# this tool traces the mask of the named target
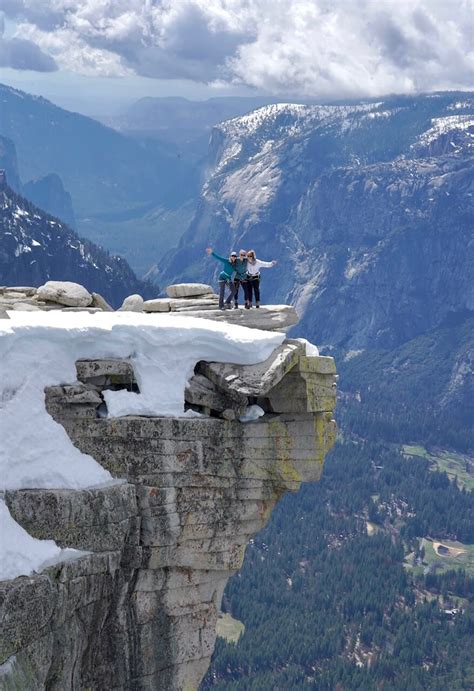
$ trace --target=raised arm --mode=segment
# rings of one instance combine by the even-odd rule
[[[224,263],[225,262],[227,262],[227,258],[222,257],[212,250],[212,248],[207,248],[206,251],[207,254],[211,256]]]
[[[256,259],[256,263],[259,269],[262,268],[271,268],[277,264],[277,261],[275,260],[268,262],[258,259]]]

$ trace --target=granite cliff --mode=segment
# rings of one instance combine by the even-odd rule
[[[220,251],[254,247],[262,259],[278,259],[278,269],[264,274],[264,293],[277,301],[296,305],[301,318],[299,329],[311,340],[337,348],[340,353],[363,349],[394,348],[441,325],[448,315],[473,310],[472,180],[474,123],[472,94],[444,93],[409,97],[391,97],[377,103],[325,106],[308,106],[282,103],[266,106],[247,115],[219,124],[213,130],[209,154],[209,178],[202,191],[197,211],[178,248],[162,261],[162,280],[209,280],[216,267],[204,257],[204,247],[211,246]],[[319,318],[331,313],[331,320]]]
[[[223,591],[228,578],[241,566],[247,542],[267,523],[274,506],[285,492],[298,490],[302,482],[319,480],[325,455],[334,442],[335,367],[333,358],[314,355],[304,342],[284,338],[265,361],[254,365],[238,365],[199,360],[184,392],[185,407],[196,417],[128,416],[108,418],[106,392],[123,390],[139,392],[143,383],[128,358],[77,359],[75,380],[44,389],[46,411],[64,428],[72,444],[95,459],[121,482],[89,489],[12,489],[5,492],[5,502],[13,518],[35,538],[54,539],[59,546],[83,550],[71,559],[45,567],[41,572],[0,582],[1,645],[0,652],[0,689],[124,689],[196,689],[207,669],[216,639],[215,629]],[[245,412],[258,405],[260,417],[244,423]],[[143,316],[157,324],[168,317],[151,313]],[[206,319],[222,315],[209,309]],[[262,313],[262,326],[269,318]]]

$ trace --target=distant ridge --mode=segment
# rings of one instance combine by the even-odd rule
[[[49,280],[63,280],[74,281],[85,285],[89,291],[100,292],[113,306],[118,306],[127,295],[138,292],[145,297],[153,297],[158,290],[147,283],[138,280],[126,261],[120,257],[110,255],[100,247],[80,238],[69,226],[40,209],[11,189],[8,185],[4,171],[0,171],[0,285],[23,285],[38,286]]]

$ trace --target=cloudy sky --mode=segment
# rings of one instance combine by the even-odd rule
[[[30,90],[72,99],[87,91],[104,99],[145,95],[184,95],[194,99],[228,93],[259,93],[284,97],[325,99],[437,90],[474,88],[473,0],[0,0],[0,80]]]

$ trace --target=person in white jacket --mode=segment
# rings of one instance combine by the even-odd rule
[[[248,280],[245,286],[246,290],[245,301],[245,308],[249,310],[252,306],[253,296],[255,297],[255,304],[256,308],[260,308],[260,268],[271,268],[278,263],[274,260],[268,262],[257,259],[254,249],[247,252],[247,276]]]

